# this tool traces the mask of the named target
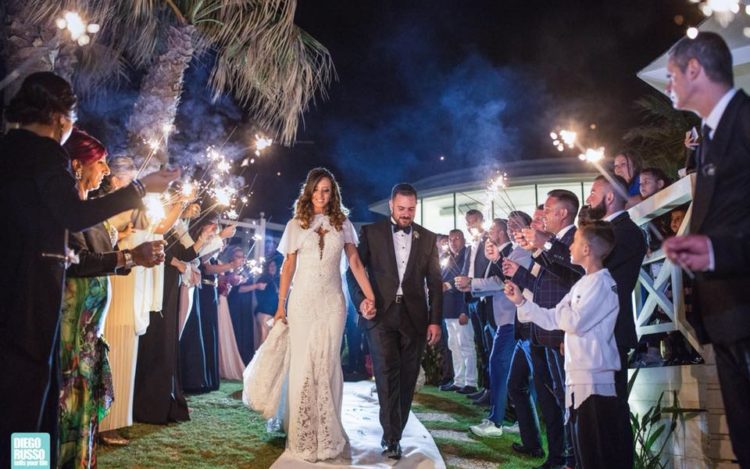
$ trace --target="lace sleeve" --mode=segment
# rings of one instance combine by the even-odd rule
[[[302,239],[301,235],[302,230],[296,220],[292,219],[287,224],[276,251],[285,256],[294,253],[299,250]]]
[[[356,246],[359,244],[358,236],[354,227],[354,226],[349,219],[346,219],[343,224],[342,228],[344,239],[345,244],[352,244]]]

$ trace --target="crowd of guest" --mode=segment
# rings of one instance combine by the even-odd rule
[[[132,157],[109,157],[104,144],[75,125],[76,98],[68,82],[49,72],[30,74],[6,110],[6,119],[17,126],[1,138],[3,185],[0,200],[12,230],[0,230],[6,258],[1,280],[0,354],[4,357],[1,373],[18,379],[0,381],[0,454],[8,454],[11,432],[48,432],[53,442],[52,465],[59,467],[95,467],[97,442],[125,446],[128,442],[118,431],[137,422],[164,424],[191,419],[185,394],[216,391],[222,379],[241,380],[244,368],[268,335],[279,300],[279,259],[269,256],[259,277],[246,271],[247,250],[231,242],[236,226],[222,226],[217,214],[206,212],[176,184],[180,171],[158,170],[141,177]],[[685,284],[686,296],[702,309],[693,313],[702,342],[713,341],[733,446],[741,465],[750,464],[748,452],[739,443],[748,437],[748,304],[741,289],[748,267],[731,258],[747,259],[747,216],[729,215],[744,206],[736,188],[708,201],[697,192],[690,226],[696,235],[674,238],[686,232],[687,206],[676,207],[641,230],[626,211],[669,188],[672,179],[660,168],[644,167],[633,152],[620,152],[614,157],[612,173],[596,177],[583,207],[577,195],[565,189],[553,189],[532,214],[512,209],[506,217],[487,220],[476,208],[465,212],[466,231],[455,229],[439,238],[444,296],[441,391],[462,394],[487,410],[486,417],[468,430],[479,437],[499,438],[508,433],[519,433],[521,442],[511,444],[515,453],[547,458],[541,468],[633,467],[633,442],[628,401],[627,371],[630,364],[643,365],[654,340],[666,340],[690,362],[698,355],[676,337],[636,337],[632,297],[645,258],[660,249],[684,270],[710,271]],[[695,43],[680,41],[669,59],[675,76],[699,65],[712,73],[694,76],[704,93],[712,94],[714,107],[704,109],[676,91],[675,106],[698,111],[706,124],[699,154],[689,158],[699,186],[708,191],[726,190],[712,183],[717,174],[736,183],[725,170],[719,174],[711,139],[729,139],[717,131],[723,111],[743,112],[742,130],[747,130],[748,97],[732,89],[731,62],[726,45],[715,35],[701,33]],[[345,340],[349,360],[345,371],[353,378],[370,376],[362,332],[354,325],[357,313],[350,300]],[[151,220],[142,199],[166,193],[165,216]],[[747,175],[747,131],[735,157],[738,174]],[[543,448],[538,410],[542,413],[548,447]],[[656,278],[663,263],[650,264],[650,274]],[[706,284],[725,295],[708,298]],[[728,61],[730,72],[710,69]],[[712,111],[723,102],[718,117]],[[684,56],[694,61],[682,66]]]
[[[96,467],[97,444],[128,445],[122,430],[136,422],[163,424],[190,420],[190,411],[184,394],[217,390],[221,379],[240,380],[245,367],[268,332],[267,315],[276,310],[278,299],[278,260],[271,255],[260,276],[248,268],[249,249],[233,243],[237,228],[230,224],[221,228],[218,214],[202,210],[194,194],[181,190],[178,171],[139,169],[131,156],[109,157],[105,144],[75,125],[76,98],[68,82],[52,73],[42,72],[29,75],[5,112],[7,121],[15,125],[1,139],[3,179],[2,203],[9,223],[16,228],[14,235],[2,235],[9,251],[2,290],[4,313],[0,321],[0,349],[4,358],[3,375],[19,378],[12,385],[5,379],[0,390],[2,416],[0,454],[8,455],[11,432],[46,432],[50,434],[52,467]],[[142,200],[153,196],[167,201],[162,218],[152,220]],[[10,462],[3,456],[2,468]]]

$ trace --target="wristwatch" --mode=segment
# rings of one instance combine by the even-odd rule
[[[124,269],[130,269],[134,267],[136,265],[133,259],[133,258],[132,254],[130,250],[124,250],[123,253],[125,261]]]

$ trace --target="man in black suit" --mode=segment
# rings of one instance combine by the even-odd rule
[[[417,193],[410,184],[397,184],[393,189],[389,203],[391,219],[364,226],[360,234],[359,255],[367,271],[375,296],[375,313],[349,270],[349,284],[353,301],[360,306],[359,326],[365,330],[372,359],[380,409],[380,422],[383,429],[383,453],[394,460],[401,457],[400,439],[408,419],[425,343],[433,345],[440,339],[443,301],[442,284],[435,234],[413,223],[417,201]]]
[[[646,239],[643,232],[631,219],[625,208],[627,202],[626,193],[627,184],[622,177],[614,175],[612,179],[618,188],[604,176],[600,176],[595,179],[587,200],[589,206],[588,215],[591,220],[603,220],[611,222],[615,233],[615,246],[604,262],[604,267],[608,269],[617,285],[619,302],[619,310],[614,333],[620,357],[621,368],[615,375],[615,385],[617,397],[620,403],[620,421],[623,443],[629,446],[622,449],[622,457],[628,459],[624,462],[627,467],[632,466],[632,433],[630,423],[627,389],[628,352],[637,345],[637,339],[632,304],[632,295],[647,248]]]
[[[700,265],[702,272],[697,275],[693,290],[693,309],[688,318],[702,343],[713,343],[727,421],[733,448],[741,467],[750,469],[750,331],[750,276],[746,265],[744,271],[727,267],[725,243],[742,243],[750,230],[750,130],[750,99],[744,91],[734,89],[731,53],[723,39],[715,33],[701,32],[695,39],[683,38],[670,50],[667,68],[669,80],[667,90],[676,109],[693,111],[703,119],[703,137],[696,156],[696,182],[689,230],[694,236],[685,240],[669,239],[663,245],[671,260],[690,260],[693,252],[707,253],[708,262]]]

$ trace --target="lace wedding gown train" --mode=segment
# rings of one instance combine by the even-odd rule
[[[288,323],[289,370],[288,379],[288,413],[284,421],[287,432],[286,450],[296,457],[311,461],[332,459],[340,456],[348,441],[341,422],[343,377],[340,360],[340,352],[346,316],[346,310],[340,266],[345,243],[357,244],[357,240],[353,225],[346,219],[341,231],[336,231],[327,216],[317,215],[309,228],[304,231],[295,219],[288,223],[278,249],[284,255],[297,251],[297,264],[287,309]],[[253,362],[270,359],[261,347]],[[245,382],[252,381],[253,376],[246,371]],[[248,370],[258,365],[251,362]]]

